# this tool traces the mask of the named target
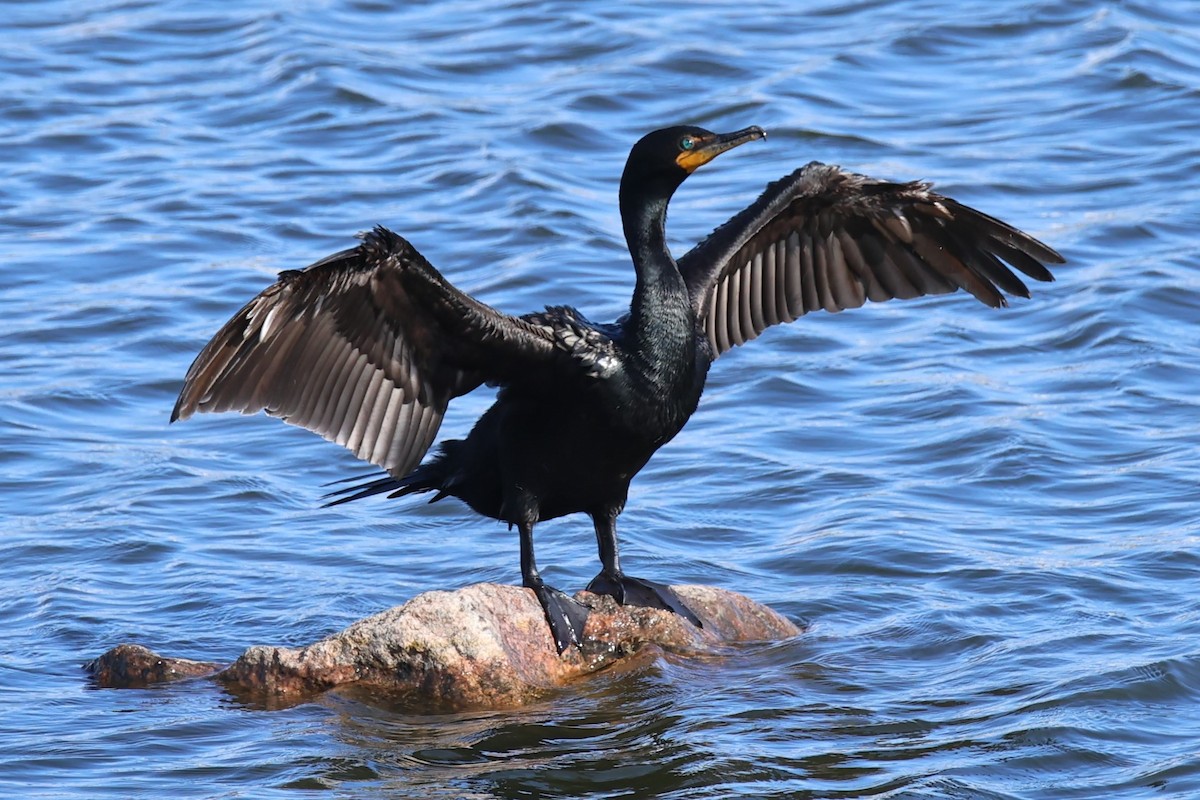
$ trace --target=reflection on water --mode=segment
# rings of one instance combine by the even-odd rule
[[[1,684],[0,795],[18,797],[295,797],[299,789],[356,797],[1188,797],[1200,792],[1196,761],[1197,635],[1196,413],[1195,120],[1200,32],[1189,3],[821,3],[817,5],[480,4],[252,3],[215,12],[193,3],[6,3],[2,125],[7,156],[0,208],[0,356]],[[320,486],[361,468],[337,447],[263,417],[165,422],[188,363],[216,328],[275,275],[350,244],[353,232],[384,222],[406,236],[457,284],[509,312],[569,301],[596,320],[619,315],[633,285],[615,205],[616,182],[628,148],[644,130],[684,120],[726,130],[758,123],[772,135],[695,175],[675,198],[669,228],[677,253],[748,202],[765,183],[814,158],[892,179],[933,178],[941,190],[1033,232],[1068,255],[1057,282],[997,313],[958,295],[808,317],[721,358],[694,422],[638,476],[622,524],[626,558],[639,573],[738,589],[812,625],[802,638],[702,662],[659,661],[590,682],[518,712],[428,717],[354,694],[268,712],[201,682],[152,691],[89,691],[77,665],[124,640],[183,657],[230,660],[249,643],[302,644],[426,589],[519,578],[513,535],[448,503],[370,502],[319,510]],[[592,534],[586,518],[542,525],[538,553],[552,583],[577,589],[595,573]],[[490,401],[484,392],[455,404],[442,435],[461,435]]]

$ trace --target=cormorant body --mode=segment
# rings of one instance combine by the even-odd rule
[[[379,226],[364,235],[361,246],[328,257],[301,271],[289,271],[238,312],[204,348],[189,370],[171,421],[202,411],[265,411],[336,441],[390,474],[334,493],[338,503],[388,491],[393,496],[422,492],[459,498],[477,512],[519,528],[523,584],[537,593],[560,651],[579,641],[588,610],[541,579],[533,553],[533,528],[540,521],[582,512],[593,519],[602,567],[588,588],[626,603],[671,610],[701,623],[667,586],[624,574],[619,563],[615,523],[625,504],[631,480],[657,450],[677,434],[697,408],[709,367],[720,354],[759,335],[767,327],[818,309],[837,311],[864,303],[965,289],[991,307],[1006,303],[1000,290],[1027,297],[1029,291],[1003,262],[1038,280],[1052,280],[1042,262],[1062,263],[1056,251],[1004,223],[933,192],[926,183],[885,183],[814,162],[769,185],[762,196],[676,262],[666,246],[665,219],[671,194],[693,170],[732,147],[766,136],[757,126],[724,135],[684,125],[653,132],[634,145],[621,178],[621,219],[637,278],[629,312],[613,324],[595,324],[565,305],[518,317],[500,313],[454,288],[406,240]],[[500,386],[496,401],[464,439],[447,441],[422,465],[449,402],[486,382]]]

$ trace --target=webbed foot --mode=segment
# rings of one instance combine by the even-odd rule
[[[560,655],[572,645],[578,647],[582,645],[584,628],[589,614],[589,609],[561,591],[543,584],[532,587],[543,609],[558,651]]]
[[[686,619],[698,628],[704,628],[701,620],[688,608],[671,588],[664,584],[619,573],[614,576],[602,571],[589,583],[587,590],[593,593],[612,596],[619,604],[655,608],[671,611]]]

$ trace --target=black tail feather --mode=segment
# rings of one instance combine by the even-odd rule
[[[378,471],[374,471],[360,473],[323,484],[323,487],[333,486],[356,481],[360,481],[378,475]],[[339,492],[333,492],[325,496],[331,496]]]
[[[338,498],[325,503],[321,507],[330,507],[394,490],[400,490],[400,495],[419,490],[414,487],[408,487],[402,482],[390,476],[363,482],[322,495],[322,499]],[[360,479],[357,477],[335,482],[341,483]]]
[[[443,473],[439,460],[435,459],[420,466],[403,478],[398,478],[388,475],[360,482],[338,489],[323,495],[322,499],[329,500],[322,507],[330,507],[379,494],[389,493],[389,497],[393,498],[419,492],[437,490],[438,494],[431,502],[441,499],[446,494],[442,491]],[[369,478],[371,474],[360,475],[340,480],[326,485],[334,485]]]
[[[440,445],[438,454],[432,459],[420,465],[406,476],[398,478],[391,475],[380,476],[376,473],[360,474],[325,484],[331,486],[353,482],[352,484],[325,494],[321,499],[328,500],[322,507],[330,507],[379,494],[387,493],[393,498],[425,491],[438,492],[429,502],[435,502],[447,496],[445,489],[451,470],[447,461],[462,443],[455,440],[447,440]]]

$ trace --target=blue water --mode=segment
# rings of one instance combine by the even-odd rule
[[[1200,414],[1200,275],[1195,243],[1200,214],[1200,19],[1192,0],[1014,3],[880,0],[755,3],[315,2],[60,2],[0,2],[0,528],[0,796],[16,798],[625,798],[1111,798],[1200,796]],[[619,315],[633,286],[614,199],[626,149],[646,130],[684,120],[724,131],[758,123],[771,135],[699,171],[677,195],[668,229],[678,252],[740,208],[767,182],[814,158],[885,178],[935,180],[942,191],[1029,230],[1065,253],[1057,282],[999,312],[959,295],[805,317],[721,358],[695,420],[636,479],[622,526],[625,562],[635,573],[740,590],[811,626],[799,639],[704,661],[661,660],[639,672],[605,675],[525,710],[429,717],[339,694],[277,711],[247,705],[207,682],[131,691],[92,690],[79,664],[126,640],[182,657],[229,661],[251,643],[302,645],[427,589],[519,580],[514,536],[452,503],[368,502],[321,510],[322,485],[359,469],[342,449],[265,417],[214,416],[166,425],[189,361],[231,313],[284,270],[349,245],[353,232],[384,222],[408,237],[459,286],[512,313],[568,301],[598,320]],[[540,527],[539,557],[551,582],[576,590],[596,572],[590,524],[574,517]],[[442,435],[461,435],[490,400],[483,392],[455,404]]]

